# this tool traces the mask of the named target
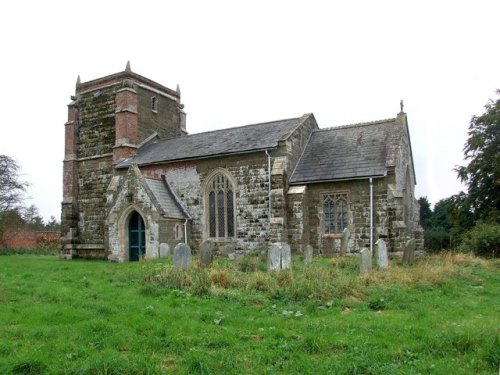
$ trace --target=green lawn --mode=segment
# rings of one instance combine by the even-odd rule
[[[263,272],[263,259],[255,257],[239,261],[220,259],[208,270],[193,269],[183,272],[172,270],[169,262],[152,261],[122,264],[84,261],[63,261],[53,256],[20,255],[0,256],[0,374],[161,374],[165,373],[198,374],[498,374],[500,357],[499,326],[500,309],[498,261],[486,261],[468,256],[447,254],[420,258],[413,267],[404,267],[392,260],[390,270],[385,273],[374,271],[363,277],[358,276],[356,258],[316,259],[308,269],[303,266],[299,257],[294,258],[294,271],[270,274]]]

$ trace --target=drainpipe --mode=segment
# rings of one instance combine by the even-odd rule
[[[186,241],[184,241],[187,246],[188,241],[187,243],[187,225],[188,219],[185,219],[184,226],[184,240]]]
[[[372,256],[373,254],[373,178],[371,177],[369,178],[370,188],[370,252]]]
[[[268,158],[268,190],[269,214],[269,221],[271,218],[271,157],[267,150],[265,150],[265,152]]]

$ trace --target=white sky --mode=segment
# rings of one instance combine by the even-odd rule
[[[408,115],[417,177],[416,197],[425,196],[433,203],[465,189],[458,183],[453,168],[461,162],[471,116],[481,114],[488,99],[495,97],[495,89],[500,88],[500,66],[499,29],[500,1],[401,1],[372,0],[346,1],[235,1],[132,1],[126,0],[28,1],[3,1],[0,5],[1,56],[0,61],[0,153],[14,157],[21,165],[25,180],[31,183],[29,204],[35,204],[46,219],[53,215],[59,218],[62,195],[62,162],[64,155],[64,124],[67,120],[67,107],[79,74],[83,82],[124,70],[128,59],[133,71],[174,89],[180,84],[190,133],[299,116],[312,111],[320,126],[324,127],[396,117],[402,98]]]

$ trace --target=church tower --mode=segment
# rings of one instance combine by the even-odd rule
[[[106,191],[115,171],[113,166],[126,158],[133,156],[142,145],[157,139],[168,139],[186,135],[186,115],[183,109],[179,87],[173,90],[131,71],[129,62],[125,71],[86,82],[77,79],[75,95],[71,96],[72,101],[68,106],[68,120],[65,125],[65,155],[63,165],[63,195],[61,221],[62,241],[61,258],[83,257],[87,258],[106,259]]]

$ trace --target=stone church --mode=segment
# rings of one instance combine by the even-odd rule
[[[304,114],[297,117],[189,135],[179,88],[173,90],[131,71],[128,63],[125,71],[86,82],[76,81],[76,91],[68,108],[68,120],[65,125],[64,183],[61,220],[62,230],[61,257],[105,259],[116,261],[129,261],[156,257],[183,241],[196,252],[202,242],[209,239],[215,242],[218,256],[236,257],[249,253],[266,251],[271,242],[288,242],[295,253],[300,253],[310,244],[317,256],[338,254],[343,230],[349,229],[348,251],[354,253],[382,238],[387,242],[389,251],[398,251],[408,239],[416,238],[421,247],[421,230],[414,190],[416,182],[407,118],[402,108],[395,118],[330,128],[320,128],[313,114]]]

